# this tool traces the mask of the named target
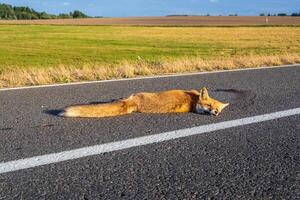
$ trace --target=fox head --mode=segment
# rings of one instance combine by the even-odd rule
[[[219,115],[222,110],[230,104],[228,103],[223,103],[214,99],[210,97],[209,97],[207,89],[204,86],[200,91],[199,99],[196,106],[196,112],[199,113],[207,113],[215,116]]]

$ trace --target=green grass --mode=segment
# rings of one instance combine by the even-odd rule
[[[142,59],[155,61],[167,58],[190,57],[200,57],[206,59],[218,58],[219,56],[226,57],[252,55],[275,55],[285,53],[300,53],[300,27],[239,27],[235,28],[191,27],[123,27],[97,26],[61,26],[39,25],[0,25],[0,67],[2,70],[7,67],[51,67],[61,65],[79,67],[85,64],[115,64],[125,60],[132,61]]]
[[[222,69],[230,69],[242,67],[255,67],[263,65],[274,65],[296,63],[300,63],[300,27],[146,27],[114,26],[64,26],[42,25],[0,25],[0,87],[8,87],[88,80],[96,80],[168,73],[175,73]]]

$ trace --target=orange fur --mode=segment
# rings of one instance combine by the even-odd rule
[[[206,88],[202,88],[199,92],[195,90],[187,91],[189,90],[172,90],[155,93],[140,93],[134,94],[129,97],[125,99],[116,101],[111,103],[107,103],[94,105],[86,105],[72,106],[65,109],[61,116],[70,117],[94,117],[94,118],[115,116],[128,114],[133,112],[148,113],[174,113],[195,112],[199,113],[203,112],[207,112],[214,115],[218,115],[225,107],[230,104],[225,104],[214,99],[209,97],[208,93]]]

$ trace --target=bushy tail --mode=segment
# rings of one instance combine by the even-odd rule
[[[64,111],[59,114],[60,116],[65,117],[73,117],[92,118],[109,117],[114,116],[128,114],[134,111],[135,110],[134,106],[130,105],[128,102],[124,101],[116,101],[116,102],[100,104],[86,105],[81,105],[68,107],[64,109]]]

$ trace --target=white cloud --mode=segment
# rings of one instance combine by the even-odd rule
[[[217,0],[208,0],[212,3],[215,3],[219,1]]]
[[[70,4],[70,2],[63,2],[64,7],[65,6],[69,6]]]

